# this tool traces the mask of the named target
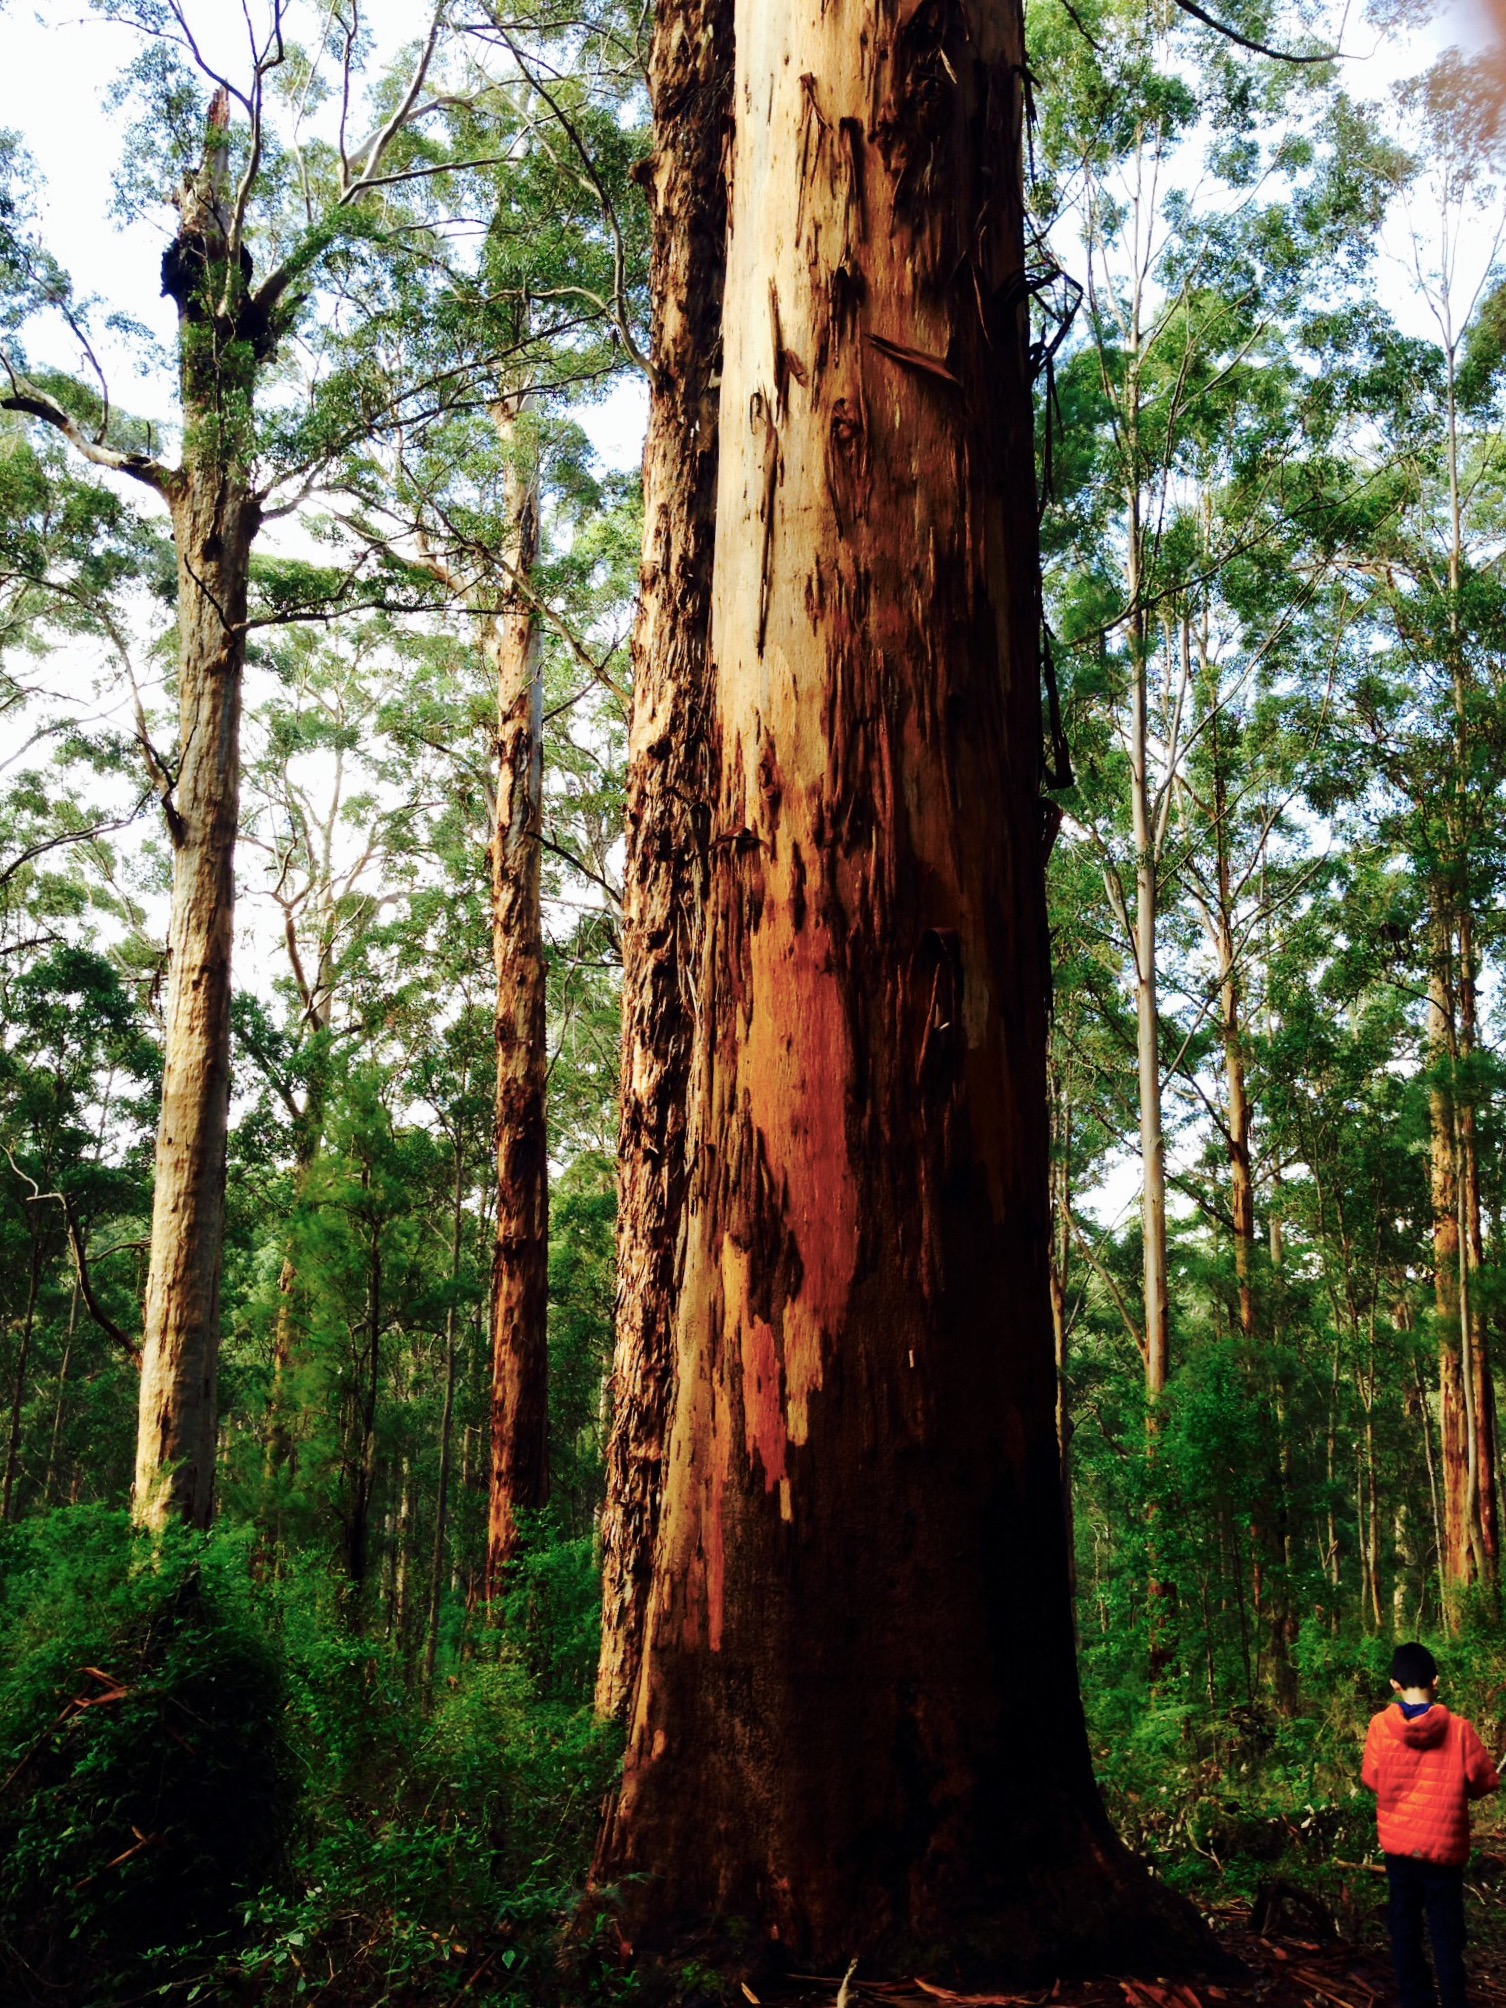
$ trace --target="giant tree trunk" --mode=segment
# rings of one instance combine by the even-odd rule
[[[651,62],[656,151],[647,166],[653,211],[654,373],[644,465],[645,544],[629,752],[623,922],[623,1035],[618,1210],[618,1294],[606,1495],[602,1518],[603,1628],[596,1701],[603,1716],[625,1711],[638,1671],[660,1507],[673,1382],[674,1332],[686,1173],[685,1125],[704,898],[708,751],[705,734],[717,467],[717,397],[727,207],[722,159],[732,84],[732,0],[690,0],[660,9]]]
[[[518,406],[510,402],[499,409],[499,423],[509,454],[506,481],[508,544],[504,557],[513,582],[487,640],[496,668],[498,700],[498,782],[492,842],[493,940],[496,974],[496,1117],[497,1213],[493,1260],[491,1442],[486,1595],[497,1597],[520,1538],[519,1512],[543,1507],[548,1497],[548,1185],[546,1109],[545,969],[541,909],[542,765],[542,673],[539,631],[528,586],[538,555],[538,485],[532,449],[520,435]]]
[[[739,0],[714,607],[713,814],[673,1421],[648,1623],[624,1777],[598,1870],[624,1890],[624,1929],[638,1945],[669,1945],[714,1918],[746,1921],[748,1947],[828,1963],[926,1945],[931,1966],[1023,1968],[1097,1955],[1124,1966],[1169,1913],[1113,1840],[1091,1778],[1076,1677],[1059,1481],[1048,1266],[1046,1021],[1049,974],[1042,867],[1034,481],[1021,218],[1022,23],[1012,0],[958,0],[950,8]]]
[[[212,1517],[217,1442],[217,1376],[230,1071],[231,952],[240,772],[239,736],[250,552],[262,513],[249,481],[253,392],[262,335],[246,318],[246,274],[227,263],[225,152],[228,98],[216,96],[203,168],[180,196],[181,229],[163,262],[163,289],[178,302],[183,467],[166,482],[177,560],[179,767],[164,804],[174,847],[162,1104],[156,1147],[150,1256],[146,1291],[133,1512],[138,1524],[158,1532],[175,1517],[205,1528]]]
[[[235,845],[239,802],[239,736],[249,555],[260,512],[238,468],[213,463],[184,472],[171,503],[178,558],[180,761],[169,817],[175,843],[162,1106],[156,1149],[133,1509],[138,1524],[159,1531],[175,1517],[204,1528],[212,1515],[217,1431],[217,1365],[231,1059],[230,1020]],[[190,430],[212,423],[185,398]]]

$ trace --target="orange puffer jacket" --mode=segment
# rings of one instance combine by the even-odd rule
[[[1470,1848],[1468,1801],[1495,1791],[1500,1782],[1494,1765],[1472,1725],[1437,1703],[1409,1721],[1396,1704],[1375,1715],[1369,1724],[1362,1769],[1363,1783],[1376,1793],[1380,1847],[1383,1851],[1452,1866],[1466,1863]]]

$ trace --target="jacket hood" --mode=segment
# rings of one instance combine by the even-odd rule
[[[1423,1713],[1409,1720],[1403,1714],[1399,1705],[1393,1704],[1384,1711],[1385,1727],[1397,1740],[1415,1748],[1430,1748],[1441,1742],[1446,1735],[1450,1717],[1448,1709],[1440,1703],[1435,1702]]]

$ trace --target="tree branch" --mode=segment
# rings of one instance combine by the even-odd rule
[[[63,435],[81,456],[95,465],[130,476],[170,501],[175,481],[174,473],[145,454],[124,452],[90,438],[63,406],[17,372],[7,358],[0,359],[11,386],[9,393],[0,397],[0,409],[12,409],[51,425]]]
[[[31,1197],[34,1202],[55,1202],[61,1207],[82,1298],[92,1320],[116,1344],[120,1346],[138,1369],[141,1363],[141,1342],[127,1334],[105,1311],[94,1291],[83,1237],[69,1196],[57,1191],[43,1192],[35,1180],[19,1166],[9,1146],[4,1145],[5,1154],[16,1176],[31,1187]]]
[[[1195,0],[1176,0],[1177,7],[1226,39],[1250,51],[1281,62],[1303,65],[1320,64],[1344,59],[1342,50],[1303,54],[1282,51],[1247,36],[1206,12]]]

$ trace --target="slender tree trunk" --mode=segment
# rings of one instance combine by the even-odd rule
[[[1406,1500],[1399,1500],[1395,1508],[1393,1524],[1393,1540],[1396,1553],[1396,1567],[1391,1597],[1392,1631],[1397,1638],[1405,1637],[1407,1630],[1407,1593],[1409,1572],[1414,1562]]]
[[[506,449],[507,570],[514,583],[488,635],[498,691],[498,782],[492,839],[493,939],[496,974],[496,1126],[497,1214],[493,1261],[491,1439],[486,1596],[498,1597],[520,1538],[518,1513],[542,1508],[548,1497],[548,1175],[546,1110],[545,968],[541,904],[542,770],[542,640],[527,587],[538,558],[539,501],[536,450],[527,436],[518,399],[499,406],[498,423]]]
[[[1448,1554],[1445,1575],[1452,1596],[1451,1624],[1461,1621],[1456,1591],[1475,1582],[1488,1566],[1482,1529],[1479,1459],[1482,1435],[1473,1341],[1478,1324],[1472,1280],[1471,1192],[1473,1119],[1468,1082],[1460,1079],[1465,1010],[1473,1017],[1471,948],[1468,672],[1462,645],[1459,601],[1463,556],[1463,521],[1460,477],[1455,343],[1445,340],[1447,380],[1447,454],[1450,499],[1449,598],[1448,622],[1455,717],[1455,755],[1450,833],[1455,854],[1452,902],[1442,903],[1435,925],[1434,970],[1429,990],[1429,1029],[1433,1066],[1447,1078],[1434,1089],[1432,1115],[1434,1233],[1446,1523]],[[1458,963],[1450,969],[1455,918],[1460,934]]]
[[[224,150],[212,132],[205,165],[182,199],[182,228],[164,266],[164,284],[179,302],[184,455],[168,493],[177,557],[179,766],[166,806],[174,853],[161,1117],[156,1144],[151,1242],[146,1293],[133,1511],[137,1524],[158,1532],[175,1518],[205,1528],[212,1518],[217,1437],[217,1381],[231,1048],[230,1018],[235,846],[239,811],[241,698],[250,551],[262,515],[249,481],[253,390],[259,357],[255,338],[207,304],[222,297],[245,301],[244,276],[226,272]],[[223,131],[229,108],[218,99],[210,127]]]
[[[1470,1552],[1470,1580],[1481,1583],[1486,1575],[1486,1560],[1481,1529],[1479,1455],[1481,1447],[1481,1428],[1477,1414],[1474,1345],[1477,1318],[1475,1280],[1470,1261],[1467,1216],[1468,1183],[1462,1139],[1461,1096],[1456,1072],[1454,1097],[1455,1187],[1458,1210],[1458,1323],[1466,1453],[1465,1526]]]
[[[1428,1478],[1436,1566],[1441,1609],[1447,1609],[1445,1522],[1436,1459],[1434,1453],[1429,1398],[1419,1365],[1415,1368],[1416,1376],[1414,1405],[1422,1433],[1425,1465]]]
[[[65,1404],[80,1295],[78,1279],[75,1273],[70,1302],[69,1317],[64,1349],[59,1371],[53,1423],[50,1439],[48,1459],[41,1494],[43,1509],[51,1504],[53,1484],[57,1469]]]
[[[1364,1488],[1362,1524],[1362,1535],[1366,1548],[1372,1612],[1375,1629],[1378,1633],[1382,1628],[1380,1577],[1380,1518],[1377,1482],[1372,1385],[1371,1398],[1367,1403],[1364,1439]]]
[[[446,1314],[444,1344],[445,1375],[434,1515],[434,1531],[430,1573],[424,1665],[424,1687],[433,1688],[443,1589],[451,1463],[457,1356],[457,1307],[453,1297],[460,1273],[464,1214],[464,1163],[463,1134],[457,1117],[452,1215],[450,1282],[452,1294]],[[462,1074],[462,1094],[466,1077]]]
[[[27,1301],[20,1334],[10,1410],[7,1452],[0,1505],[0,1524],[10,1524],[19,1467],[22,1418],[36,1307],[40,1283],[42,1241],[35,1231],[32,1236]]]
[[[1252,1169],[1251,1112],[1247,1089],[1238,964],[1235,940],[1235,915],[1227,833],[1229,810],[1225,769],[1216,720],[1211,730],[1215,768],[1215,841],[1219,906],[1216,918],[1219,985],[1219,1029],[1225,1064],[1230,1196],[1240,1332],[1247,1344],[1255,1338],[1255,1308],[1253,1284],[1253,1255],[1256,1233]]]
[[[1160,1070],[1157,945],[1158,879],[1149,765],[1149,706],[1147,654],[1143,613],[1137,609],[1132,619],[1131,767],[1132,831],[1136,860],[1136,903],[1134,941],[1138,1092],[1142,1170],[1142,1223],[1147,1395],[1152,1410],[1165,1388],[1169,1367],[1169,1304],[1167,1274],[1165,1151]],[[1130,497],[1131,597],[1138,596],[1138,497]]]
[[[1325,1442],[1327,1510],[1327,1543],[1326,1572],[1336,1592],[1340,1583],[1339,1535],[1336,1506],[1338,1439],[1338,1398],[1341,1381],[1341,1349],[1338,1320],[1335,1314],[1334,1348],[1331,1366]],[[1337,1620],[1337,1604],[1333,1616]]]
[[[1294,1553],[1293,1505],[1295,1486],[1288,1392],[1279,1364],[1273,1376],[1273,1415],[1275,1427],[1276,1514],[1271,1550],[1278,1574],[1272,1625],[1272,1675],[1276,1704],[1282,1715],[1295,1716],[1300,1708],[1300,1693],[1293,1653],[1300,1633],[1300,1620],[1292,1588]],[[1269,1251],[1272,1279],[1268,1312],[1273,1336],[1280,1328],[1284,1237],[1277,1202],[1273,1197],[1269,1222]]]
[[[297,1297],[297,1272],[290,1226],[278,1283],[278,1304],[273,1336],[272,1383],[269,1397],[264,1478],[270,1493],[278,1473],[292,1462],[294,1447],[288,1383],[293,1358]],[[329,1029],[328,992],[320,990],[325,1002],[314,1022],[313,1038],[322,1044],[315,1052],[302,1111],[296,1125],[292,1204],[295,1218],[307,1191],[309,1179],[323,1141],[327,1081],[322,1043]]]
[[[1155,1682],[1177,1661],[1177,1584],[1163,1570],[1155,1473],[1160,1422],[1159,1405],[1169,1374],[1169,1301],[1167,1267],[1165,1156],[1159,1041],[1157,848],[1150,772],[1148,655],[1144,612],[1139,606],[1140,521],[1138,492],[1128,495],[1127,588],[1133,611],[1130,623],[1131,679],[1131,822],[1135,856],[1136,909],[1132,932],[1137,1050],[1138,1102],[1142,1173],[1141,1207],[1146,1389],[1146,1452],[1152,1474],[1152,1495],[1147,1515],[1150,1674]]]
[[[411,1458],[405,1454],[400,1463],[398,1507],[395,1518],[392,1587],[389,1611],[389,1633],[401,1652],[406,1628],[409,1601],[410,1561],[409,1553],[412,1522]]]
[[[746,1951],[833,1962],[921,1945],[1015,1972],[1093,1950],[1121,1961],[1174,1915],[1116,1846],[1092,1784],[1076,1680],[1054,1420],[1045,1059],[1048,959],[1042,864],[1034,478],[1021,219],[1022,19],[1004,0],[914,9],[739,0],[713,629],[715,790],[674,1412],[654,1580],[622,1788],[598,1866],[624,1893],[624,1927],[638,1946],[671,1945],[715,1919],[746,1921]],[[1021,1737],[1010,1668],[1032,1665],[1030,1735]]]
[[[1461,1264],[1467,1292],[1475,1478],[1482,1577],[1494,1590],[1499,1578],[1500,1552],[1499,1485],[1495,1452],[1496,1430],[1494,1379],[1491,1367],[1489,1325],[1481,1279],[1485,1259],[1473,1069],[1477,1046],[1477,987],[1472,914],[1466,902],[1459,921],[1459,1052],[1463,1082],[1456,1096],[1461,1220]]]
[[[1469,1528],[1469,1447],[1459,1304],[1459,1222],[1453,1097],[1450,1077],[1454,1050],[1454,1028],[1447,965],[1447,933],[1440,924],[1428,997],[1429,1046],[1434,1077],[1430,1098],[1430,1177],[1434,1227],[1435,1311],[1439,1357],[1440,1421],[1444,1528],[1443,1575],[1452,1623],[1457,1620],[1457,1593],[1473,1580],[1473,1557]]]
[[[383,1305],[383,1267],[380,1223],[373,1218],[368,1263],[366,1330],[355,1404],[355,1440],[352,1464],[352,1500],[347,1532],[347,1572],[355,1594],[357,1614],[370,1570],[371,1518],[376,1485],[377,1423]]]
[[[1230,1191],[1240,1332],[1248,1342],[1255,1337],[1255,1307],[1253,1285],[1253,1254],[1255,1231],[1250,1112],[1245,1073],[1243,1046],[1238,1015],[1238,991],[1231,970],[1221,990],[1221,1021],[1227,1076],[1227,1109],[1230,1131]]]
[[[659,1514],[674,1375],[674,1315],[680,1272],[686,1173],[685,1126],[705,890],[708,776],[706,716],[718,450],[718,399],[727,197],[722,169],[732,86],[733,0],[690,0],[659,10],[650,67],[656,151],[646,166],[653,216],[653,377],[644,467],[645,537],[627,782],[627,847],[623,910],[623,1033],[617,1241],[618,1289],[606,1494],[602,1516],[603,1630],[595,1705],[605,1717],[625,1713],[638,1673]]]

